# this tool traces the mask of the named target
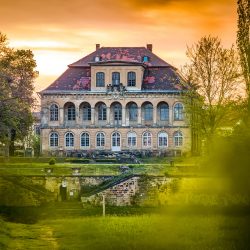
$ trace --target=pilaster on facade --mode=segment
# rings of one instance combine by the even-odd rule
[[[122,126],[126,126],[126,108],[124,107],[122,107]]]
[[[139,126],[142,125],[142,111],[140,107],[138,107],[138,124]]]
[[[110,122],[110,107],[107,107],[107,125],[112,125],[112,122]]]
[[[157,124],[157,107],[153,107],[153,125],[156,126]]]

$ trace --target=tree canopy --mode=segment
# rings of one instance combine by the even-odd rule
[[[238,22],[237,41],[237,45],[239,50],[240,56],[240,60],[242,71],[245,81],[246,90],[248,99],[248,114],[250,114],[250,39],[249,35],[250,31],[249,32],[250,26],[250,1],[248,0],[238,0]]]
[[[35,70],[36,64],[32,51],[28,50],[10,48],[8,44],[7,37],[0,32],[0,142],[7,144],[15,138],[22,139],[27,134],[31,124],[32,124],[32,115],[31,110],[36,101],[33,94],[34,88],[33,82],[39,73]]]
[[[189,99],[193,100],[190,106],[193,119],[193,125],[195,125],[195,129],[199,129],[206,139],[210,140],[215,133],[217,128],[226,124],[226,123],[231,117],[233,105],[232,105],[236,99],[237,91],[239,94],[239,77],[240,75],[239,60],[237,52],[233,46],[228,49],[223,48],[220,40],[216,37],[206,36],[208,37],[203,37],[195,44],[187,48],[187,55],[190,61],[184,68],[186,77],[191,86],[189,95]]]

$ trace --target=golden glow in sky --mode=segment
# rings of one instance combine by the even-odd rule
[[[12,47],[30,49],[34,52],[38,70],[40,75],[36,82],[36,90],[39,91],[47,86],[67,69],[67,65],[94,51],[96,42],[104,46],[144,46],[148,43],[153,43],[153,52],[171,64],[179,68],[187,61],[185,54],[186,46],[197,42],[201,37],[206,35],[219,36],[226,48],[236,41],[237,13],[235,0],[126,0],[122,1],[104,0],[66,0],[45,0],[41,1],[27,0],[0,0],[0,14],[1,32],[6,34]]]

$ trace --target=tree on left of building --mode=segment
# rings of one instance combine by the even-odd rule
[[[14,142],[18,140],[23,141],[25,137],[28,134],[33,123],[32,110],[35,105],[35,98],[33,94],[34,88],[33,82],[39,73],[35,70],[36,64],[33,54],[31,50],[15,49],[9,47],[8,41],[6,36],[0,32],[0,146],[5,149],[5,155],[14,155]]]

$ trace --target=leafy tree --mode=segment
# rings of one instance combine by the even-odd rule
[[[240,74],[238,55],[233,45],[230,49],[223,48],[220,40],[216,37],[207,36],[209,37],[202,37],[197,43],[192,46],[187,48],[187,55],[190,60],[189,64],[185,65],[184,69],[184,73],[190,85],[190,89],[188,95],[188,108],[191,114],[193,130],[198,131],[204,136],[208,143],[212,142],[214,136],[219,127],[225,125],[226,121],[230,121],[232,114],[239,86],[238,82]]]
[[[26,136],[33,121],[31,111],[31,109],[35,103],[35,99],[33,95],[34,87],[33,82],[38,73],[35,71],[36,63],[33,57],[33,53],[29,50],[17,50],[9,47],[6,36],[0,33],[0,142],[6,145],[10,145],[10,151],[13,155],[13,147],[15,139],[22,139]]]
[[[250,19],[250,1],[248,0],[238,0],[238,10],[237,8],[238,16],[238,25],[237,40],[237,44],[240,54],[240,64],[241,62],[242,71],[245,81],[246,89],[248,100],[248,116],[250,113],[250,39],[249,35]]]

